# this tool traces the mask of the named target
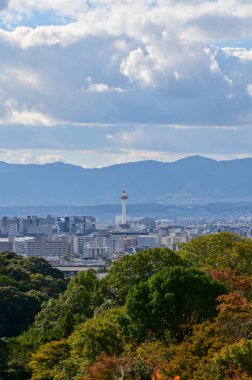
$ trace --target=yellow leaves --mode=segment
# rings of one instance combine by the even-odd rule
[[[66,340],[62,340],[58,341],[54,341],[40,346],[36,352],[32,354],[31,361],[30,359],[29,366],[32,371],[32,380],[53,380],[60,379],[60,374],[64,367],[64,363],[69,357],[69,347]]]
[[[217,269],[226,269],[237,270],[245,274],[252,274],[252,240],[243,238],[240,236],[227,232],[222,232],[222,233],[199,237],[190,241],[182,247],[181,254],[182,258],[188,260],[193,265],[206,270]]]
[[[95,361],[97,357],[101,355],[114,356],[120,356],[123,350],[123,339],[121,330],[117,320],[121,313],[121,308],[114,308],[108,310],[85,322],[77,326],[75,330],[68,340],[71,348],[71,358],[75,364],[81,368],[81,371]]]
[[[252,378],[252,340],[245,339],[241,339],[240,341],[232,345],[224,346],[221,351],[215,354],[211,362],[211,375],[210,379],[217,380],[231,379],[244,380],[248,380]]]

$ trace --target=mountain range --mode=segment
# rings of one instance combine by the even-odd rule
[[[155,161],[144,161],[114,165],[102,168],[88,169],[66,163],[58,162],[41,165],[31,164],[13,164],[0,162],[0,205],[75,205],[116,204],[120,202],[120,194],[124,185],[129,196],[128,203],[177,203],[218,202],[222,201],[241,202],[252,200],[252,158],[223,161],[219,161],[199,156],[192,156],[170,163]]]

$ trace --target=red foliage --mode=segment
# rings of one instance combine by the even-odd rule
[[[83,377],[78,379],[79,380],[110,380],[114,378],[115,378],[116,374],[119,373],[118,363],[118,359],[112,357],[108,357],[104,355],[99,357],[99,358],[94,364],[89,367],[87,375]]]
[[[222,270],[214,269],[210,271],[211,276],[217,280],[224,283],[228,286],[231,291],[237,292],[243,295],[247,296],[252,294],[252,282],[250,277],[244,275],[240,275],[237,271],[229,269]]]
[[[243,310],[243,309],[247,309],[251,307],[251,304],[246,297],[241,296],[239,293],[235,292],[226,295],[222,295],[218,297],[218,301],[221,302],[217,307],[217,310],[221,313],[225,313],[231,311],[233,312],[237,310],[239,312]]]

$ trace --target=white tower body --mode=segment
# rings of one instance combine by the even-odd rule
[[[126,206],[126,202],[128,198],[127,194],[126,193],[125,188],[123,188],[122,195],[121,194],[122,208],[122,218],[121,220],[122,224],[127,224],[127,219]]]

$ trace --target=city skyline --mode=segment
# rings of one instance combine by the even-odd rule
[[[102,0],[90,3],[82,0],[46,0],[42,2],[19,0],[3,0],[0,6],[1,95],[0,143],[0,160],[18,163],[43,163],[55,161],[65,161],[85,167],[100,167],[117,163],[152,159],[164,161],[170,161],[190,155],[198,154],[219,159],[228,159],[252,156],[251,134],[252,70],[252,37],[251,22],[252,8],[249,2],[244,0],[226,0],[212,1],[194,0],[190,2],[169,0],[145,1],[140,0],[123,2]]]

